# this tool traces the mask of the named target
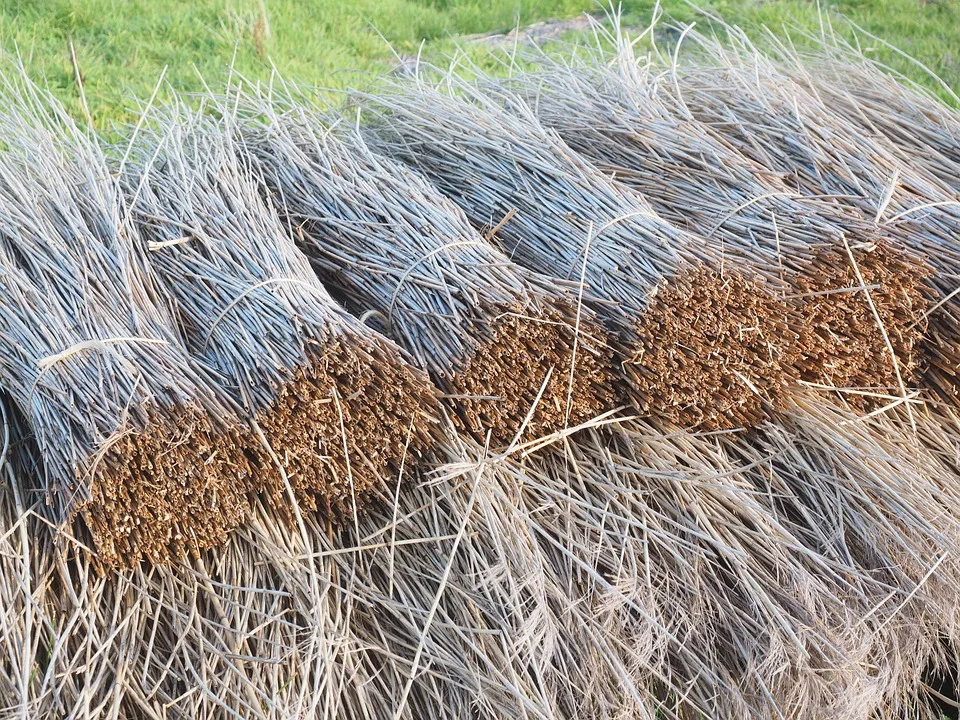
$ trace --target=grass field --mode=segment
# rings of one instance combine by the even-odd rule
[[[334,87],[360,84],[372,72],[389,66],[392,47],[403,54],[416,54],[422,43],[427,56],[439,56],[453,48],[455,35],[502,31],[548,18],[566,18],[603,9],[591,0],[181,0],[0,0],[0,41],[7,50],[18,48],[31,74],[52,86],[78,116],[82,113],[77,77],[81,77],[90,113],[98,129],[131,119],[134,99],[148,97],[165,67],[169,85],[180,90],[199,89],[201,76],[216,84],[236,52],[236,67],[249,78],[266,78],[274,64],[284,75],[304,83]],[[843,0],[821,6],[829,13],[841,13],[860,26],[900,46],[956,87],[960,84],[960,4],[954,0]],[[815,29],[819,22],[817,4],[811,0],[704,0],[698,5],[734,23],[762,23],[778,29],[783,23]],[[868,39],[878,56],[934,86],[920,68]],[[695,19],[699,12],[682,0],[665,0],[666,13],[685,20]],[[648,0],[627,0],[622,6],[629,19],[648,19],[652,3]]]

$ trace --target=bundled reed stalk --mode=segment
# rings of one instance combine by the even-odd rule
[[[131,258],[130,247],[137,233],[124,218],[120,192],[95,144],[71,124],[60,105],[24,80],[7,78],[3,88],[4,109],[0,122],[8,149],[0,158],[0,382],[35,433],[43,470],[39,478],[48,518],[59,524],[81,517],[103,561],[114,564],[134,563],[143,558],[158,562],[220,543],[242,517],[246,506],[242,479],[250,473],[246,457],[237,448],[238,420],[230,400],[213,389],[210,372],[190,361],[178,341],[169,317],[160,310],[146,276]]]
[[[280,468],[259,476],[261,488],[281,503],[287,480],[304,508],[320,507],[336,514],[352,513],[366,498],[382,490],[388,477],[400,471],[408,448],[414,456],[427,448],[436,411],[430,381],[407,364],[398,348],[342,311],[315,277],[308,262],[285,233],[278,215],[263,202],[255,176],[232,142],[229,118],[218,125],[200,112],[173,109],[159,117],[156,130],[146,130],[139,136],[125,181],[144,240],[141,250],[178,316],[189,351],[220,372]]]
[[[287,98],[281,103],[260,98],[249,106],[250,115],[265,120],[261,126],[249,122],[245,137],[285,218],[323,281],[358,312],[375,311],[382,318],[387,332],[409,351],[445,393],[461,425],[482,439],[490,430],[494,443],[510,442],[524,426],[534,436],[546,435],[593,418],[615,406],[615,374],[605,332],[592,311],[578,303],[575,284],[567,288],[517,266],[478,234],[461,210],[415,171],[371,152],[357,133],[341,128],[328,129],[316,112]]]
[[[629,381],[631,395],[641,412],[686,426],[707,428],[756,422],[766,401],[777,402],[785,386],[785,371],[797,351],[798,338],[785,323],[786,307],[757,279],[723,267],[702,241],[665,223],[636,193],[604,176],[537,123],[531,111],[518,100],[495,98],[450,76],[449,91],[431,87],[424,78],[399,82],[383,95],[356,97],[369,111],[368,133],[378,148],[421,169],[445,193],[461,205],[474,225],[495,228],[494,239],[517,263],[553,277],[584,282],[586,300],[618,335],[622,363]]]
[[[883,137],[903,163],[920,168],[956,195],[960,194],[960,114],[923,87],[866,57],[861,50],[846,43],[828,26],[828,34],[813,39],[819,42],[813,49],[801,51],[772,37],[767,50],[783,62],[783,69],[821,99],[833,111],[872,137]],[[940,85],[954,102],[960,102],[953,90],[940,80]]]
[[[788,326],[802,341],[807,354],[797,357],[791,376],[820,385],[889,395],[911,378],[919,360],[915,351],[925,329],[927,266],[897,251],[877,233],[873,225],[839,213],[825,203],[799,199],[782,181],[719,141],[699,124],[671,113],[662,96],[672,88],[648,66],[639,65],[632,54],[633,44],[628,37],[619,37],[616,64],[595,56],[578,67],[540,56],[536,72],[514,77],[510,86],[520,88],[544,125],[556,130],[569,145],[626,184],[638,190],[666,220],[700,235],[723,253],[728,262],[753,268],[782,293],[792,307]]]
[[[960,302],[955,293],[955,279],[960,273],[960,254],[956,253],[954,239],[960,232],[960,209],[949,192],[919,167],[905,165],[883,139],[866,137],[862,131],[837,114],[731,29],[736,44],[728,48],[716,40],[694,35],[701,50],[687,61],[665,72],[677,89],[676,113],[700,121],[729,144],[769,170],[783,174],[788,185],[807,195],[831,197],[839,208],[876,224],[880,233],[905,257],[915,256],[935,270],[928,282],[933,302],[929,312],[929,340],[922,345],[929,368],[927,382],[951,398],[958,396],[960,363]]]

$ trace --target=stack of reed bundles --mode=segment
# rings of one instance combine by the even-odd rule
[[[786,304],[771,294],[762,279],[727,268],[701,240],[664,222],[639,195],[602,174],[537,122],[532,112],[517,101],[508,113],[501,101],[467,83],[448,76],[444,90],[419,77],[385,88],[381,94],[354,97],[366,110],[363,127],[374,148],[417,167],[463,208],[474,225],[494,229],[493,238],[517,263],[553,277],[584,282],[586,301],[617,335],[619,359],[627,376],[630,396],[641,412],[687,427],[711,428],[749,424],[763,417],[768,402],[776,404],[786,387],[786,372],[799,348],[799,339],[785,323]]]
[[[699,49],[664,71],[663,82],[676,88],[673,109],[679,116],[697,120],[722,140],[767,169],[782,174],[788,186],[807,196],[826,197],[844,212],[872,222],[901,256],[934,268],[928,281],[933,305],[914,321],[919,324],[929,317],[928,339],[923,344],[924,361],[929,365],[925,381],[942,394],[955,400],[960,392],[960,302],[955,293],[955,278],[960,276],[960,253],[955,252],[955,239],[960,232],[960,209],[951,192],[918,166],[904,164],[884,139],[865,135],[857,126],[851,124],[736,33],[729,48],[717,40],[689,33]]]
[[[278,521],[274,498],[253,500],[245,525],[220,547],[173,567],[135,567],[104,576],[83,544],[36,516],[43,507],[26,505],[21,489],[40,484],[47,450],[13,439],[33,434],[35,423],[12,391],[11,437],[0,454],[0,705],[18,716],[94,718],[303,717],[407,719],[459,717],[494,718],[670,717],[865,719],[879,716],[942,717],[926,705],[925,669],[955,662],[960,613],[958,417],[949,406],[905,404],[860,418],[819,393],[791,393],[774,419],[745,433],[664,433],[659,421],[621,422],[615,429],[595,427],[522,460],[507,453],[494,458],[468,438],[439,446],[438,474],[338,528],[308,513],[295,529]],[[143,258],[190,243],[220,261],[168,275],[199,289],[225,267],[260,265],[267,247],[242,255],[218,252],[244,228],[254,227],[274,252],[284,229],[246,208],[262,180],[232,144],[232,126],[173,122],[184,139],[167,158],[168,133],[149,134],[128,181],[134,198],[156,195],[140,218],[153,234],[149,245],[121,223],[115,239],[139,283],[131,286],[154,304],[136,310],[171,324],[156,304]],[[44,214],[85,223],[107,238],[102,203],[74,168],[41,200]],[[5,258],[0,299],[13,280],[36,295],[40,267],[57,283],[79,276],[55,272],[70,254],[22,256],[24,242],[2,222],[0,253]],[[84,237],[83,300],[98,314],[132,305],[131,298],[101,284],[131,279],[103,271],[106,243]],[[29,176],[30,144],[14,140],[15,160],[0,160],[0,188]],[[190,315],[168,297],[199,356],[192,317],[214,330],[230,316],[222,310]],[[234,290],[281,277],[309,283],[303,259]],[[254,405],[260,384],[219,378]],[[182,180],[176,213],[157,199]],[[780,292],[780,276],[759,264],[755,271]],[[73,166],[45,162],[43,179]],[[20,198],[37,200],[34,179]],[[63,217],[64,197],[80,209]],[[6,319],[3,330],[27,331]],[[724,261],[746,262],[732,251]]]
[[[605,331],[592,311],[578,302],[576,283],[565,286],[519,267],[472,228],[463,212],[416,171],[371,152],[357,132],[346,127],[331,126],[316,110],[291,98],[249,98],[246,115],[260,120],[247,123],[243,140],[256,158],[277,205],[322,280],[359,313],[377,312],[388,334],[409,351],[444,393],[460,425],[482,439],[489,431],[494,444],[508,443],[525,427],[527,436],[540,437],[586,422],[616,406],[616,374]]]
[[[917,347],[925,329],[924,314],[929,305],[925,285],[930,269],[910,256],[904,256],[882,238],[873,225],[841,214],[825,203],[801,198],[777,177],[728,147],[697,123],[670,112],[661,95],[671,91],[649,66],[640,65],[632,55],[633,45],[623,37],[614,63],[595,57],[578,66],[543,57],[531,58],[539,64],[535,72],[513,78],[510,85],[526,96],[543,124],[557,131],[569,145],[626,184],[638,190],[666,220],[695,233],[720,249],[729,264],[751,266],[784,295],[791,305],[790,329],[805,340],[806,354],[799,357],[790,375],[807,383],[884,395],[900,392],[901,385],[911,380],[918,363]]]
[[[140,250],[177,315],[188,350],[224,375],[226,386],[242,407],[274,468],[267,466],[259,477],[260,488],[282,504],[288,483],[304,509],[320,508],[338,517],[351,516],[364,501],[392,486],[409,453],[411,463],[429,447],[437,419],[434,391],[428,379],[407,363],[399,348],[346,313],[317,280],[306,257],[294,246],[277,215],[261,196],[259,180],[233,141],[230,116],[215,122],[204,112],[174,107],[154,118],[135,140],[124,181],[143,240]]]
[[[155,290],[130,253],[137,234],[125,216],[120,191],[94,141],[77,129],[56,102],[20,77],[4,79],[1,126],[9,148],[0,159],[0,381],[31,428],[41,452],[39,484],[48,518],[59,524],[80,516],[88,529],[102,561],[113,564],[135,563],[142,558],[160,562],[221,543],[247,509],[243,483],[252,470],[236,442],[241,426],[230,398],[216,391],[210,370],[188,359],[169,318],[156,302]]]

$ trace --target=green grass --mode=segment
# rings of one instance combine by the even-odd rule
[[[134,118],[135,98],[148,98],[164,68],[171,87],[182,91],[199,90],[201,76],[213,83],[221,81],[235,53],[237,70],[252,79],[268,78],[272,65],[297,82],[334,88],[356,85],[391,63],[391,46],[400,54],[415,55],[422,45],[430,57],[450,50],[455,35],[507,30],[547,18],[565,18],[600,8],[589,0],[0,0],[0,42],[7,50],[18,48],[31,74],[51,87],[79,118],[82,110],[70,46],[74,48],[90,112],[98,129]],[[960,86],[960,3],[950,0],[841,0],[828,6],[914,55],[956,87]],[[793,24],[813,29],[818,25],[817,6],[809,0],[703,0],[700,5],[735,23]],[[623,7],[629,18],[648,18],[652,3],[646,0],[626,0]],[[697,13],[681,0],[665,0],[666,12],[685,20],[696,19]],[[924,74],[878,44],[877,55],[919,78]]]
[[[955,0],[839,0],[835,2],[822,2],[821,7],[833,14],[839,13],[868,33],[877,36],[880,42],[858,32],[861,47],[869,55],[931,88],[946,99],[949,95],[935,79],[917,63],[921,63],[960,94],[960,3]],[[770,2],[759,0],[718,0],[708,5],[728,21],[749,22],[777,29],[783,26],[797,26],[819,33],[821,18],[813,0],[777,0]],[[833,26],[849,39],[855,35],[853,29],[841,21]],[[906,58],[880,41],[894,45],[910,57]]]

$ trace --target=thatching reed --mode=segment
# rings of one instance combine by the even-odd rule
[[[268,463],[257,478],[262,490],[286,505],[288,484],[304,509],[320,508],[339,516],[350,516],[370,497],[386,490],[389,479],[401,471],[408,454],[412,463],[429,445],[436,414],[433,387],[425,376],[412,368],[395,345],[346,314],[317,280],[306,257],[296,249],[275,212],[262,200],[257,179],[233,143],[229,119],[212,121],[202,112],[173,109],[142,129],[134,144],[124,180],[144,242],[140,248],[178,318],[189,351],[220,372],[263,442]]]
[[[640,196],[603,175],[537,122],[531,110],[516,98],[496,97],[449,75],[440,89],[419,76],[396,84],[378,95],[355,96],[366,109],[363,126],[377,148],[420,169],[463,208],[474,225],[493,230],[492,237],[517,263],[553,277],[584,283],[584,299],[620,338],[619,352],[632,397],[640,412],[688,427],[706,428],[750,424],[763,416],[766,402],[776,403],[786,384],[784,369],[798,350],[798,337],[784,324],[785,306],[756,278],[725,267],[702,241],[664,222]]]
[[[824,22],[828,34],[814,38],[804,37],[800,47],[771,38],[765,49],[782,62],[782,69],[815,94],[836,113],[869,136],[884,138],[902,162],[917,167],[937,180],[955,195],[960,194],[960,115],[956,107],[949,106],[925,88],[869,58],[860,50],[843,41],[831,28],[827,17]],[[946,83],[939,81],[940,87],[953,102],[960,104],[960,99]],[[812,48],[808,46],[811,40],[817,41]]]
[[[482,440],[489,432],[495,445],[511,442],[524,427],[528,436],[548,435],[586,421],[616,406],[615,371],[605,332],[592,311],[578,302],[576,284],[566,288],[517,266],[474,230],[461,210],[414,170],[371,152],[356,132],[344,127],[329,127],[317,112],[292,98],[251,98],[246,111],[261,123],[249,122],[243,139],[258,162],[281,212],[324,283],[358,313],[377,313],[387,333],[408,350],[444,393],[460,425]]]
[[[927,265],[892,248],[871,224],[838,213],[825,203],[801,199],[777,177],[723,143],[697,123],[671,112],[669,80],[633,57],[633,39],[620,36],[615,58],[589,57],[575,65],[536,55],[537,70],[513,77],[509,84],[528,98],[542,124],[557,131],[569,145],[626,184],[638,190],[667,221],[696,233],[718,248],[730,265],[751,267],[782,294],[792,308],[787,324],[807,349],[790,371],[791,376],[818,385],[884,394],[899,394],[912,377],[919,357],[915,350],[925,328]]]
[[[170,320],[157,305],[148,279],[130,256],[136,232],[126,220],[118,188],[94,142],[70,123],[61,107],[24,80],[5,79],[1,125],[8,149],[0,158],[0,382],[35,433],[43,470],[38,479],[48,519],[58,524],[82,517],[103,562],[125,564],[144,558],[161,561],[220,543],[245,512],[243,481],[250,471],[245,456],[236,447],[237,418],[229,398],[214,391],[210,371],[192,362],[180,346]]]
[[[865,718],[916,682],[900,664],[916,664],[921,655],[881,657],[884,650],[930,652],[932,585],[891,587],[886,580],[907,565],[901,556],[891,568],[862,567],[855,539],[870,527],[877,531],[876,547],[919,518],[910,537],[937,537],[913,492],[930,486],[922,473],[911,471],[897,482],[898,497],[876,485],[890,471],[903,472],[901,461],[860,429],[828,450],[801,418],[769,454],[761,448],[746,466],[726,456],[730,444],[635,424],[618,431],[588,430],[565,449],[552,448],[524,461],[485,458],[473,443],[446,447],[447,462],[430,482],[412,482],[391,507],[376,507],[335,532],[308,514],[298,530],[275,521],[274,510],[257,503],[247,524],[218,549],[179,567],[140,568],[104,578],[92,570],[89,552],[66,537],[55,547],[50,529],[6,490],[0,504],[0,562],[5,613],[0,640],[18,651],[0,657],[0,703],[38,716],[192,718],[212,714],[258,718],[310,716],[392,718],[579,718],[583,716],[773,718]],[[815,508],[811,496],[837,500],[822,524],[803,525]],[[909,544],[920,563],[937,559],[934,547]],[[941,562],[935,581],[950,577]],[[820,531],[823,546],[803,532]]]
[[[734,30],[729,31],[736,43],[727,47],[716,40],[690,33],[690,42],[696,41],[698,49],[665,72],[665,80],[673,84],[677,91],[676,113],[699,121],[733,147],[767,169],[782,174],[788,186],[803,194],[829,198],[840,208],[875,223],[880,231],[899,252],[913,251],[935,270],[929,282],[933,295],[928,342],[924,343],[925,360],[931,367],[926,380],[947,396],[956,398],[960,384],[957,375],[960,364],[960,316],[954,278],[960,274],[960,258],[954,250],[954,239],[960,231],[960,209],[952,193],[918,166],[902,162],[882,138],[868,136],[832,110],[828,102],[806,89]]]
[[[676,410],[648,419],[600,419],[546,437],[522,437],[492,456],[486,441],[446,434],[432,447],[438,466],[394,472],[382,493],[391,500],[335,525],[316,512],[282,523],[289,509],[275,497],[251,495],[246,522],[222,546],[184,557],[184,563],[104,573],[84,533],[51,524],[43,500],[28,491],[49,478],[51,432],[8,370],[0,375],[0,717],[481,719],[689,718],[860,720],[894,716],[938,718],[925,672],[955,665],[960,646],[960,418],[950,407],[911,396],[864,416],[818,390],[790,388],[749,429],[704,434],[672,429]],[[4,259],[2,327],[49,343],[54,331],[79,334],[91,317],[112,319],[107,338],[150,331],[199,379],[196,387],[161,369],[124,385],[126,391],[174,382],[176,389],[231,388],[213,397],[210,418],[231,421],[236,406],[247,410],[293,487],[300,459],[282,454],[287,438],[268,438],[270,396],[293,381],[306,382],[317,367],[309,342],[351,332],[348,351],[372,340],[367,330],[336,308],[291,238],[309,248],[309,227],[339,217],[339,243],[354,237],[343,197],[335,212],[298,213],[284,202],[279,151],[265,152],[273,123],[294,123],[286,115],[235,128],[231,113],[217,120],[177,110],[148,119],[123,167],[139,226],[124,226],[116,186],[102,169],[103,160],[84,136],[67,144],[4,122],[12,153],[0,156],[0,251]],[[611,182],[527,115],[524,106],[505,92],[486,105],[442,95],[435,113],[444,147],[432,151],[418,130],[406,136],[442,180],[456,163],[473,169],[455,195],[475,227],[510,218],[492,237],[522,257],[565,257],[569,284],[546,287],[531,274],[502,263],[509,254],[478,255],[472,277],[481,277],[484,258],[520,279],[516,294],[585,298],[601,318],[625,335],[667,295],[679,311],[689,267],[750,265],[765,287],[789,296],[790,284],[768,263],[771,229],[759,214],[742,227],[757,247],[726,228],[717,255],[710,240],[673,229],[626,187]],[[417,175],[375,156],[351,135],[300,128],[279,148],[317,161],[329,151],[343,172],[376,159],[386,177],[420,188],[438,215],[413,216],[422,231],[436,218],[462,218]],[[792,204],[769,204],[791,221],[780,235],[820,251],[811,228],[821,228],[828,247],[869,218],[865,199],[835,198],[807,226]],[[734,163],[731,182],[767,182],[718,132],[677,111],[703,154]],[[386,148],[399,136],[390,128],[411,111],[392,94],[373,120]],[[770,343],[805,343],[786,320],[797,315],[787,298],[777,306]],[[346,437],[370,420],[348,414],[360,395],[333,384]],[[604,246],[602,212],[625,223],[628,206],[643,220]],[[45,328],[27,324],[19,297],[42,298]],[[410,332],[410,353],[426,365],[434,339]],[[256,472],[269,472],[248,432],[233,447],[249,452]],[[495,140],[521,119],[532,145]],[[386,406],[402,410],[415,446],[420,404]],[[178,350],[164,298],[197,360]],[[302,294],[264,292],[265,282],[310,289]],[[587,277],[596,242],[604,252],[597,275]],[[375,340],[386,361],[402,356],[383,339]],[[290,228],[271,210],[270,201],[289,211]],[[463,118],[468,131],[458,136],[445,124]],[[6,352],[4,368],[32,367]],[[745,321],[735,302],[717,309]],[[539,191],[548,209],[538,214],[531,198]],[[358,292],[352,300],[356,312],[371,308]],[[878,224],[888,242],[906,241]],[[216,384],[205,373],[209,362],[219,370]],[[684,412],[717,413],[717,404]]]

